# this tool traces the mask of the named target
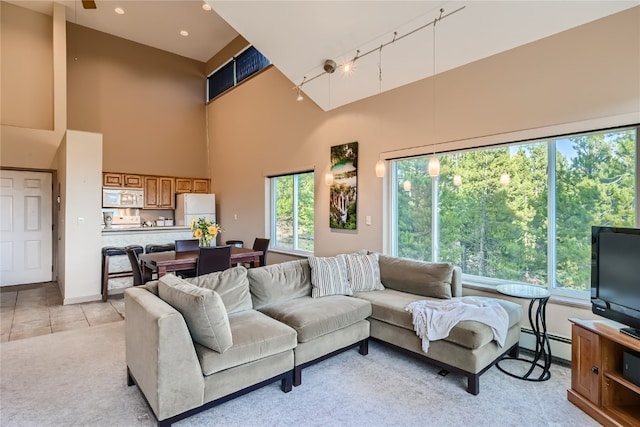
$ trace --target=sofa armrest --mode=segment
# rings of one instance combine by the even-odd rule
[[[462,290],[462,269],[458,266],[454,266],[452,275],[451,288],[452,297],[463,297]]]
[[[146,289],[128,287],[125,291],[125,327],[126,361],[130,373],[147,400],[159,421],[200,406],[204,403],[204,380],[200,364],[190,335],[183,317],[178,311]]]

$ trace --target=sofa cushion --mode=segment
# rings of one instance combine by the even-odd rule
[[[317,257],[313,256],[309,257],[309,262],[311,269],[312,297],[316,298],[333,295],[351,295],[352,293],[348,280],[347,268],[344,255],[340,255],[333,257]]]
[[[435,263],[411,260],[409,259],[379,255],[379,260],[381,280],[382,284],[386,287],[413,294],[436,298],[447,299],[452,297],[451,288],[453,273],[453,265],[450,263]]]
[[[258,309],[266,305],[279,302],[288,299],[311,295],[311,272],[308,259],[284,262],[256,268],[249,269],[247,274],[254,308]]]
[[[372,308],[371,318],[413,331],[412,316],[404,308],[413,301],[434,299],[408,293],[387,289],[377,292],[361,292],[353,295],[355,297],[365,299],[371,302]],[[493,340],[493,333],[490,326],[476,321],[461,321],[451,330],[449,336],[443,339],[470,349],[479,348]],[[496,299],[506,311],[509,317],[509,328],[519,323],[521,316],[521,306],[506,300]]]
[[[298,335],[298,342],[305,342],[310,341],[318,337],[346,327],[365,319],[371,315],[371,304],[365,300],[339,295],[335,295],[317,299],[310,297],[302,297],[263,307],[261,311],[267,315],[295,329]]]
[[[226,310],[223,302],[218,293],[212,290],[195,286],[171,274],[160,277],[158,285],[159,297],[172,306],[181,313],[185,320],[193,341],[205,346],[221,354],[232,346],[232,335]]]
[[[145,289],[150,292],[156,296],[158,296],[158,280],[152,280],[154,281],[149,281],[144,284],[139,286],[139,288],[144,289]]]
[[[385,288],[380,281],[380,272],[377,254],[344,254],[347,268],[349,284],[352,292],[381,290]]]
[[[228,315],[233,339],[233,345],[226,352],[221,354],[213,351],[199,344],[195,344],[195,348],[204,376],[209,375],[227,369],[293,349],[297,345],[296,332],[288,326],[254,310],[248,310]]]
[[[192,278],[188,278],[184,280],[197,286],[213,290],[219,294],[223,301],[229,314],[253,308],[252,302],[249,289],[249,282],[247,276],[247,269],[242,266],[237,266],[220,272],[216,272]]]

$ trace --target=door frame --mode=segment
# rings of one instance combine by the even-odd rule
[[[52,213],[52,241],[52,281],[57,283],[58,277],[58,243],[59,239],[58,232],[58,221],[61,205],[60,184],[57,179],[57,170],[53,169],[27,168],[0,166],[0,170],[15,171],[30,172],[47,173],[51,174],[52,180],[51,205]]]

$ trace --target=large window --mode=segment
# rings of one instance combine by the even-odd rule
[[[271,248],[297,252],[313,252],[314,248],[314,172],[304,172],[295,174],[278,176],[270,178],[271,200],[272,213],[271,218],[271,233]]]
[[[265,57],[254,47],[250,46],[236,56],[232,58],[225,64],[208,76],[207,81],[207,101],[211,100],[269,65],[270,61]]]
[[[588,291],[590,284],[591,248],[591,225],[635,226],[637,200],[636,189],[637,128],[627,128],[458,152],[439,156],[442,171],[438,177],[431,178],[427,172],[428,156],[393,161],[394,241],[393,254],[414,259],[451,262],[461,267],[468,280],[493,283],[505,280],[549,286],[554,291]]]

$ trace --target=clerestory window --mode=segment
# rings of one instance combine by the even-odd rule
[[[270,61],[253,46],[250,46],[239,53],[207,77],[207,92],[206,96],[207,102],[231,88],[235,86],[252,75],[270,65]]]

